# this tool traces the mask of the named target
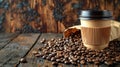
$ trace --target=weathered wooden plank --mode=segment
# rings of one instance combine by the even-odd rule
[[[24,57],[35,43],[38,38],[39,38],[40,34],[22,34],[20,35],[6,46],[5,45],[4,49],[0,50],[0,67],[2,66],[3,67],[9,67],[7,66],[11,67],[14,67],[18,62],[19,64],[19,59],[22,57]]]
[[[16,38],[19,34],[20,33],[0,33],[0,50],[6,46],[9,42]]]
[[[40,58],[39,59],[35,57],[34,56],[32,53],[32,51],[36,50],[43,45],[39,42],[44,38],[47,39],[55,38],[59,38],[62,37],[62,34],[46,33],[45,33],[43,34],[42,34],[40,38],[36,44],[31,51],[30,51],[26,57],[28,62],[26,63],[22,63],[18,66],[21,67],[28,67],[26,66],[33,67],[44,67],[48,66],[49,67],[53,67],[50,61],[44,60]]]

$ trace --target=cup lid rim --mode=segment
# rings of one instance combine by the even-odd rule
[[[112,16],[112,15],[111,11],[107,10],[81,10],[80,13],[79,17],[88,18],[111,18]]]

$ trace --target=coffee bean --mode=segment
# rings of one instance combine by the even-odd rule
[[[120,62],[120,56],[118,56],[115,58],[116,62]]]
[[[115,58],[111,58],[112,61],[115,61]]]
[[[54,41],[56,39],[52,38],[51,41]]]
[[[61,59],[56,59],[57,62],[61,62]]]
[[[94,62],[97,66],[100,62],[99,62],[99,57],[95,59]]]
[[[73,59],[72,57],[73,61],[77,61],[78,58],[73,57]]]
[[[20,61],[20,63],[27,63],[26,58],[21,58]]]
[[[98,61],[93,62],[97,65],[101,62]]]
[[[64,55],[64,58],[68,58],[69,56],[68,55]]]
[[[78,65],[80,62],[80,60],[77,60]]]
[[[44,43],[45,43],[46,40],[44,38],[39,42]]]
[[[103,51],[105,50],[100,50],[101,53],[105,52]]]
[[[81,60],[80,63],[81,64],[85,65],[83,64],[85,64],[85,60]]]
[[[38,51],[34,51],[36,50],[32,51],[32,52],[34,55],[38,54]]]
[[[56,60],[54,56],[53,58],[52,56],[51,61],[55,61]]]
[[[106,56],[105,55],[104,60],[107,60],[109,58]]]
[[[86,52],[82,50],[81,53],[82,53]]]
[[[91,56],[94,57],[96,57],[96,55]]]
[[[35,54],[35,57],[42,57],[44,55],[40,54]]]
[[[83,60],[86,58],[83,56],[82,55],[80,59]]]
[[[106,63],[104,64],[111,65],[113,64],[113,61],[111,60],[109,60],[104,62]]]
[[[64,61],[65,64],[69,64],[70,62],[67,60]]]
[[[107,56],[108,55],[112,54],[110,52],[106,52]]]
[[[90,58],[92,56],[90,55],[86,55],[87,58]]]
[[[91,63],[93,61],[91,60],[93,59],[89,58],[88,57],[87,62]]]
[[[45,42],[44,47],[48,47],[48,44],[46,43]]]
[[[96,61],[95,57],[93,60],[92,58],[92,62],[95,62]]]
[[[86,47],[82,47],[81,50],[85,51],[86,49]]]
[[[103,55],[103,53],[99,53],[99,57],[102,57]]]
[[[58,62],[52,62],[53,65],[58,65]]]
[[[101,53],[96,52],[95,56],[96,55],[97,56]]]
[[[45,55],[43,55],[42,58],[44,59],[48,56]]]
[[[61,41],[62,39],[60,37],[58,40]],[[63,41],[64,39],[63,37]]]
[[[90,55],[95,55],[97,53],[95,52],[89,52]]]
[[[71,64],[76,65],[77,63],[73,61],[72,63],[71,61]]]
[[[57,54],[54,53],[49,54],[50,57],[53,57]]]
[[[45,58],[48,60],[50,60],[52,58],[49,56]]]

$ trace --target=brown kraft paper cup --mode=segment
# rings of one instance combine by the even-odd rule
[[[108,44],[110,40],[111,25],[111,18],[110,20],[111,15],[104,15],[104,12],[103,14],[104,11],[86,11],[86,13],[86,14],[85,14],[85,12],[83,11],[84,14],[81,15],[80,19],[81,23],[81,31],[82,39],[84,46],[88,47],[86,48],[97,49],[103,49],[108,46]],[[87,14],[89,14],[90,15],[86,15]],[[102,12],[101,14],[99,13]],[[107,12],[106,10],[105,12]],[[96,13],[98,12],[98,14]]]

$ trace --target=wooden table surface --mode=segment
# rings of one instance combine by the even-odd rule
[[[47,38],[45,39],[57,38],[61,38],[62,36],[62,34],[48,33],[29,33],[25,34],[13,33],[8,33],[10,34],[4,33],[0,33],[0,67],[120,67],[120,64],[112,65],[113,66],[108,66],[104,64],[98,66],[98,65],[91,64],[85,65],[81,65],[79,64],[76,66],[70,64],[68,65],[61,63],[60,63],[56,66],[52,65],[51,61],[50,61],[40,58],[33,57],[35,56],[32,54],[33,49],[34,50],[38,50],[37,49],[42,46],[40,42],[42,40],[40,39]],[[28,63],[20,63],[19,61],[22,57],[26,58],[27,62]]]

